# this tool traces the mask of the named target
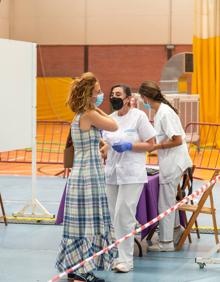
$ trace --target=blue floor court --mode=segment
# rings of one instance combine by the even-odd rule
[[[48,225],[24,224],[10,224],[6,227],[1,222],[0,227],[0,282],[46,282],[56,274],[54,266],[59,243],[62,235],[62,226]],[[170,253],[146,253],[146,245],[143,243],[144,253],[144,257],[140,258],[135,256],[135,264],[134,271],[126,274],[118,274],[111,272],[99,272],[99,276],[104,277],[107,282],[131,282],[135,281],[140,282],[188,282],[197,281],[214,282],[220,281],[220,264],[212,265],[208,265],[203,269],[199,269],[199,267],[195,262],[195,257],[204,256],[208,256],[209,252],[215,245],[214,234],[201,234],[201,239],[197,240],[196,235],[192,234],[193,243],[190,245],[187,240],[182,251]],[[20,176],[0,176],[0,190],[4,199],[5,209],[8,215],[19,210],[31,198],[31,178]],[[37,177],[37,199],[52,213],[56,213],[64,186],[66,180],[55,177]],[[220,224],[220,186],[218,183],[214,190],[214,198],[217,209],[217,215],[218,227]],[[198,221],[200,226],[211,226],[211,216],[202,215]],[[201,182],[196,182],[194,186],[194,191],[201,186]],[[220,254],[214,254],[215,258],[220,258]],[[61,281],[67,281],[64,277]]]

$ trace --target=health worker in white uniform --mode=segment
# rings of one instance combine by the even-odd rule
[[[146,164],[146,152],[152,150],[156,133],[147,116],[144,112],[130,106],[131,92],[130,88],[125,85],[116,85],[112,87],[110,95],[110,102],[114,111],[110,116],[117,122],[119,129],[115,132],[103,131],[103,138],[106,143],[105,150],[108,148],[105,170],[107,189],[107,196],[109,205],[110,213],[115,230],[116,240],[129,233],[135,229],[136,221],[135,217],[137,204],[144,185],[147,181]],[[113,270],[120,272],[127,272],[133,269],[133,260],[134,238],[132,237],[118,245],[119,255],[118,259],[114,263]]]
[[[177,111],[163,96],[159,87],[154,81],[144,81],[139,88],[139,92],[144,102],[145,109],[146,108],[155,110],[154,127],[156,131],[156,144],[154,146],[154,150],[158,150],[159,166],[159,180],[160,186],[158,208],[160,214],[176,204],[177,188],[183,173],[186,169],[192,167],[192,162],[188,152],[187,145],[185,139],[185,133],[182,127]],[[167,216],[159,222],[159,242],[153,245],[148,247],[148,250],[153,251],[174,251],[174,248],[183,232],[179,222],[179,212],[174,213],[174,212]]]

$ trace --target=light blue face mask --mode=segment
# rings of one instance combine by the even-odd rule
[[[96,103],[95,103],[98,108],[103,102],[104,98],[104,93],[100,93],[102,94],[97,95],[96,99]]]
[[[151,110],[152,107],[151,106],[149,103],[144,103],[144,108],[148,110]]]

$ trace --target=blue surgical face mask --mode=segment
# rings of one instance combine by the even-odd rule
[[[96,103],[97,108],[98,107],[103,103],[104,97],[104,93],[100,93],[102,94],[97,95],[95,105]]]
[[[151,110],[152,107],[151,106],[149,103],[144,103],[144,108],[148,110]]]

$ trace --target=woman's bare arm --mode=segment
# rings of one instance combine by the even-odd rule
[[[170,139],[160,143],[161,144],[155,144],[154,146],[154,150],[163,149],[167,149],[175,147],[182,145],[182,137],[180,136],[173,136],[172,139]]]
[[[155,144],[155,138],[152,138],[150,139],[145,142],[134,143],[132,146],[132,151],[137,152],[148,152],[152,151],[153,148]]]
[[[108,131],[116,131],[118,128],[118,126],[116,122],[111,117],[106,114],[104,115],[95,110],[91,110],[83,114],[80,120],[80,126],[81,130],[88,130],[92,127],[91,126],[97,127],[96,128]]]

